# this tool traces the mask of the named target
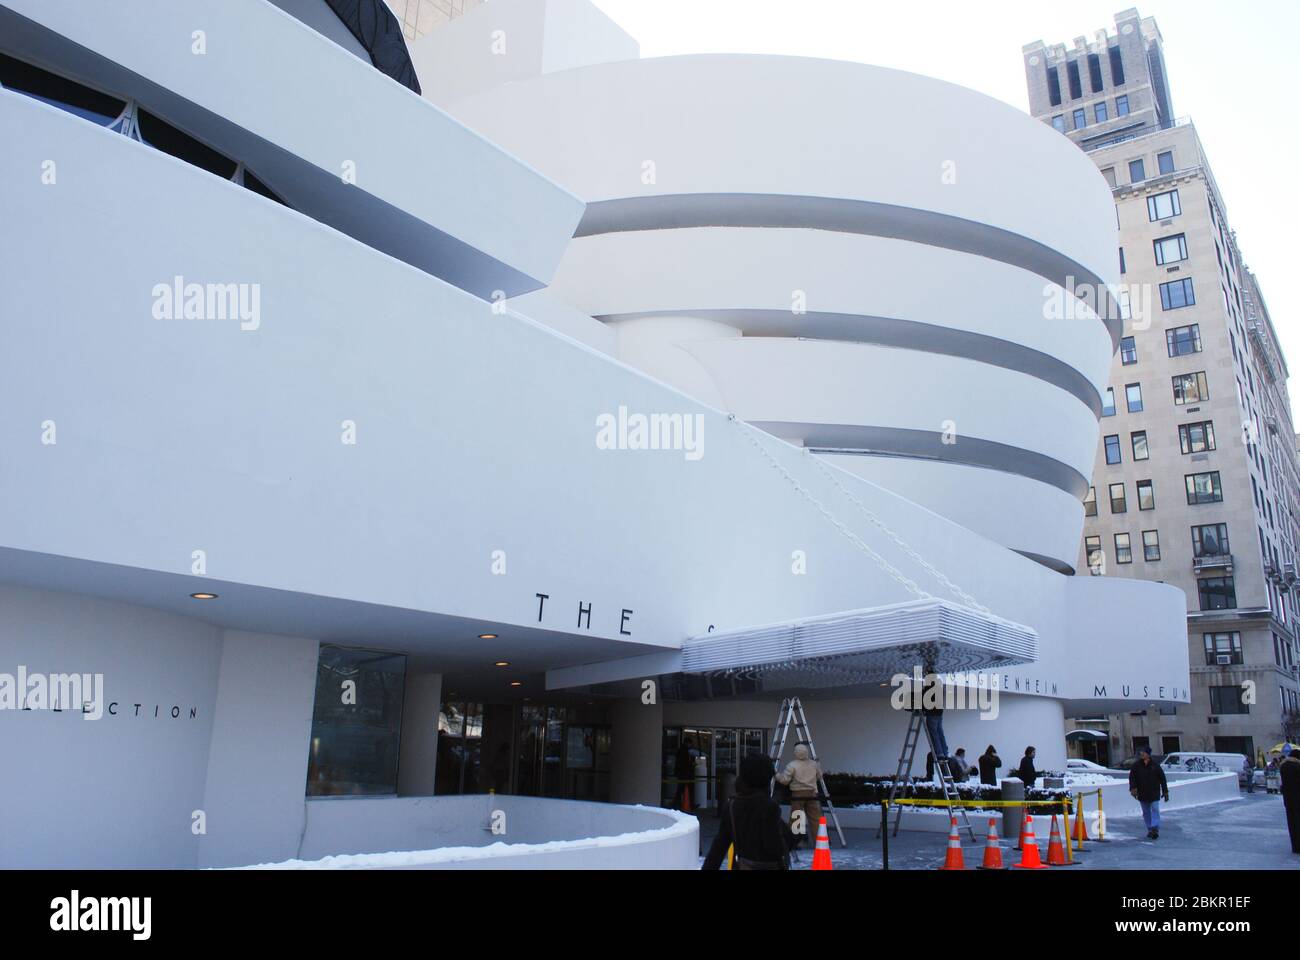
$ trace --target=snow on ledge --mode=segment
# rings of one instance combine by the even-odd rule
[[[529,844],[525,843],[511,844],[499,841],[483,847],[444,847],[426,850],[331,856],[309,861],[294,859],[272,863],[262,863],[226,869],[245,870],[387,869],[462,861],[484,860],[500,857],[543,854],[605,848],[624,847],[668,840],[698,832],[698,821],[694,816],[670,809],[631,804],[631,809],[646,810],[661,814],[673,822],[667,827],[609,836]]]

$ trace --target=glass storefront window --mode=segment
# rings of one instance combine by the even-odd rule
[[[327,645],[320,647],[312,725],[306,792],[308,796],[365,795],[394,795],[397,791],[397,774],[406,662],[404,655]]]

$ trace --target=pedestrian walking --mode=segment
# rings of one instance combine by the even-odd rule
[[[781,817],[780,806],[767,794],[773,768],[770,759],[760,754],[749,754],[741,760],[736,782],[736,796],[730,800],[719,830],[712,843],[702,866],[703,870],[719,870],[729,849],[734,843],[735,855],[733,870],[789,870],[789,853],[794,839]]]
[[[1247,794],[1253,794],[1254,790],[1255,768],[1255,764],[1248,755],[1245,760],[1242,772],[1245,779],[1245,786]]]
[[[1130,771],[1129,778],[1130,792],[1141,804],[1144,823],[1148,830],[1148,838],[1153,840],[1158,839],[1161,822],[1159,803],[1169,801],[1168,785],[1163,769],[1152,761],[1150,747],[1142,747],[1139,752],[1139,760]]]
[[[1282,795],[1293,854],[1300,854],[1300,758],[1294,750],[1284,757],[1278,766]]]
[[[994,745],[990,744],[984,754],[979,757],[978,764],[981,783],[996,786],[998,782],[996,771],[1002,766],[1002,762],[995,749]]]

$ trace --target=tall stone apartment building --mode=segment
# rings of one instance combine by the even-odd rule
[[[1071,46],[1034,43],[1022,48],[1032,114],[1071,139],[1090,155],[1114,191],[1125,325],[1102,404],[1102,437],[1088,499],[1077,575],[1136,577],[1179,585],[1186,594],[1192,701],[1188,706],[1080,720],[1077,727],[1103,732],[1106,738],[1080,741],[1082,755],[1117,764],[1145,744],[1158,754],[1184,750],[1239,752],[1256,756],[1296,731],[1300,699],[1297,648],[1297,546],[1300,539],[1300,478],[1295,431],[1287,391],[1288,370],[1258,281],[1246,265],[1196,127],[1174,113],[1158,25],[1131,8],[1115,16],[1115,32],[1076,38]]]

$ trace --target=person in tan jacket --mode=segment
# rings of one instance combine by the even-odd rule
[[[801,742],[794,747],[794,758],[776,778],[777,782],[789,787],[791,794],[791,827],[800,845],[805,839],[814,840],[822,813],[819,798],[818,782],[823,773],[819,763],[811,758],[807,743]],[[802,826],[798,821],[800,811],[803,815]]]

